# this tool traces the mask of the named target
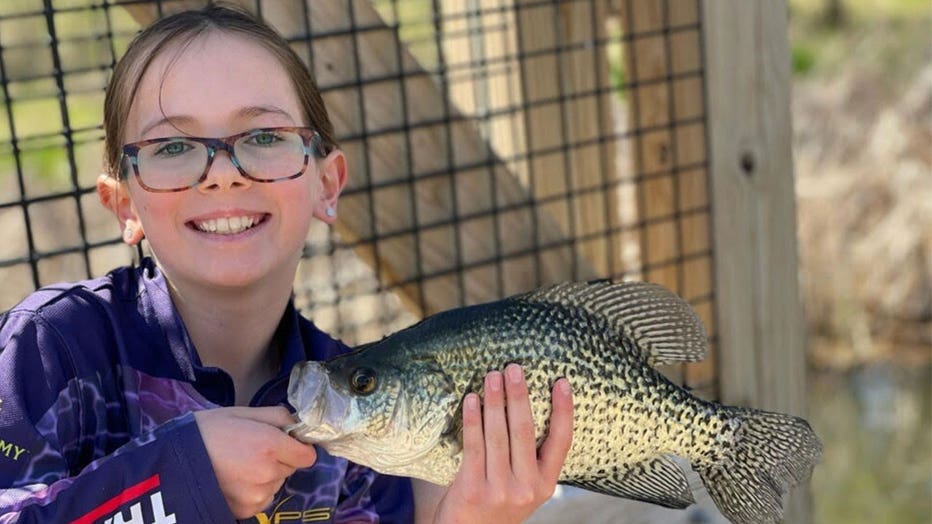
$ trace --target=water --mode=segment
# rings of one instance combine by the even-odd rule
[[[846,373],[820,373],[811,375],[809,393],[810,402],[808,418],[825,445],[823,461],[814,471],[812,485],[815,524],[932,524],[932,364],[910,367],[881,364]]]

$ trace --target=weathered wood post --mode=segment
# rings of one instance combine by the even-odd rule
[[[722,401],[804,415],[806,403],[806,371],[802,311],[797,282],[797,249],[790,113],[791,66],[787,27],[787,5],[780,1],[709,0],[702,3],[703,49],[705,57],[709,147],[715,259],[715,300],[720,350],[719,361],[720,388]],[[811,500],[804,486],[789,495],[785,521],[795,523],[811,522]]]

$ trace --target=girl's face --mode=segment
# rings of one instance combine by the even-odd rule
[[[272,278],[292,280],[313,215],[329,223],[334,219],[325,212],[333,206],[346,180],[343,154],[337,150],[324,159],[312,159],[302,177],[270,183],[256,182],[241,176],[225,152],[218,151],[206,179],[199,186],[179,192],[157,193],[146,191],[131,173],[124,183],[130,197],[121,204],[117,215],[136,233],[125,240],[135,244],[144,234],[160,266],[177,286],[181,281],[224,287],[248,286]],[[170,136],[224,137],[259,127],[305,126],[304,114],[285,68],[271,52],[246,38],[215,31],[199,37],[181,52],[170,46],[155,59],[141,81],[129,114],[123,143]],[[236,233],[210,231],[225,221],[234,229],[250,226]]]

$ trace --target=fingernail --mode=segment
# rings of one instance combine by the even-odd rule
[[[502,374],[497,371],[492,371],[487,376],[487,388],[492,391],[500,391],[502,388]]]
[[[519,365],[515,364],[509,364],[505,370],[505,374],[510,383],[514,384],[518,383],[522,380],[523,376],[523,371]]]
[[[557,386],[561,394],[568,395],[571,393],[571,388],[569,382],[569,380],[565,378],[562,378],[557,381]]]
[[[473,394],[466,395],[465,401],[467,409],[474,411],[478,409],[478,400],[477,396]]]

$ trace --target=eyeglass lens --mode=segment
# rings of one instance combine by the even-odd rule
[[[209,148],[203,143],[178,136],[169,140],[148,144],[140,148],[137,154],[137,167],[139,175],[145,185],[154,189],[170,189],[190,186],[196,183],[204,173],[209,159]],[[303,138],[298,132],[275,130],[260,130],[241,137],[233,144],[234,155],[240,168],[250,176],[257,179],[268,180],[292,177],[304,169],[306,152]]]

